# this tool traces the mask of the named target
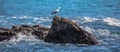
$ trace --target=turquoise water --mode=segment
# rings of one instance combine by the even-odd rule
[[[85,46],[69,44],[55,44],[43,42],[44,41],[34,38],[34,36],[24,36],[19,34],[19,38],[17,39],[12,38],[10,41],[8,41],[0,42],[0,52],[120,52],[120,31],[120,0],[64,0],[66,1],[62,0],[0,0],[0,27],[10,28],[14,25],[26,24],[29,25],[40,24],[44,26],[48,27],[51,25],[52,17],[51,15],[50,17],[50,13],[56,9],[56,8],[61,7],[60,11],[57,15],[67,18],[74,21],[78,23],[79,26],[85,29],[89,32],[96,36],[97,40],[101,42],[101,44],[92,46],[89,46],[85,45]]]
[[[59,15],[69,17],[67,16],[73,17],[78,16],[82,16],[97,17],[117,17],[119,18],[120,17],[119,13],[120,15],[120,3],[119,5],[120,1],[118,0],[88,0],[90,1],[86,0],[74,0],[76,1],[72,0],[65,0],[67,1],[59,0],[16,0],[18,1],[14,0],[5,0],[1,1],[3,0],[0,1],[1,5],[1,14],[12,16],[35,16],[39,17],[37,16],[48,16],[51,11],[52,13],[52,11],[60,6],[61,7],[61,11],[60,11]]]

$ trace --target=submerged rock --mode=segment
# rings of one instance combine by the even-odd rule
[[[47,42],[54,43],[64,43],[79,44],[84,44],[93,45],[98,43],[96,39],[94,38],[96,37],[94,37],[89,33],[85,30],[81,28],[75,23],[67,19],[61,17],[55,16],[52,22],[52,25],[50,29],[49,30],[48,34],[45,38],[46,43]]]
[[[16,35],[16,34],[11,31],[11,30],[3,28],[0,28],[0,41],[7,40],[9,40],[11,38]]]

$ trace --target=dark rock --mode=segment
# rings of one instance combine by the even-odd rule
[[[21,31],[20,26],[12,26],[12,31],[15,32],[20,32]]]
[[[31,33],[35,35],[39,37],[37,38],[44,39],[47,34],[48,34],[48,29],[50,28],[46,28],[39,25],[34,25],[33,28],[33,32]]]
[[[0,41],[7,40],[9,40],[11,38],[16,35],[16,34],[12,32],[8,29],[2,28],[0,28]]]
[[[41,27],[41,25],[33,25],[33,28]]]
[[[46,42],[55,43],[64,43],[79,44],[84,44],[93,45],[98,43],[96,39],[94,38],[96,37],[94,37],[89,33],[85,30],[81,28],[75,23],[67,19],[61,17],[55,16],[52,22],[52,25],[49,31],[47,37],[46,35],[45,40]]]
[[[16,34],[21,33],[24,35],[30,35],[28,34],[32,33],[32,27],[27,25],[23,25],[19,26],[12,26],[12,31],[16,33]]]
[[[27,25],[21,25],[21,27],[26,28],[31,28],[31,26]]]
[[[26,35],[30,35],[32,33],[33,29],[31,26],[27,25],[22,25],[20,26],[21,32],[22,34]]]
[[[14,26],[12,27],[12,31],[16,33],[16,34],[21,33],[23,35],[31,35],[29,34],[36,35],[38,38],[43,39],[44,39],[45,35],[48,34],[48,29],[50,28],[46,28],[39,25],[33,25],[33,27],[32,27],[28,25],[23,25],[19,26]]]
[[[3,31],[10,31],[10,29],[0,28],[0,32]]]
[[[12,29],[10,29],[0,28],[0,41],[7,40],[8,40],[14,36],[16,38],[19,36],[15,36],[20,33],[23,35],[28,35],[26,36],[34,35],[41,39],[44,39],[47,34],[48,34],[48,29],[50,28],[43,27],[39,25],[34,25],[33,27],[28,25],[15,25],[17,26],[12,26]]]

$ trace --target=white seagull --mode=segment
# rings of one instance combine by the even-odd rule
[[[51,14],[55,14],[59,12],[61,7],[58,7],[58,8],[51,13]]]

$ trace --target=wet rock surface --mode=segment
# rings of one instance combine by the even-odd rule
[[[20,25],[12,26],[12,27],[11,29],[1,28],[0,29],[0,41],[7,40],[11,39],[13,36],[17,36],[20,32],[22,35],[28,35],[26,36],[34,35],[38,37],[40,39],[44,40],[45,42],[54,43],[64,43],[79,44],[84,44],[93,45],[98,43],[94,36],[93,36],[85,30],[81,28],[75,23],[74,22],[64,18],[57,16],[56,15],[53,19],[52,23],[51,28],[47,28],[40,25],[32,25],[34,26],[26,25]]]
[[[31,26],[27,25],[19,25],[15,26],[11,26],[13,27],[10,29],[0,28],[0,41],[7,40],[11,39],[13,36],[17,38],[17,36],[20,32],[22,35],[28,35],[26,36],[34,35],[38,37],[40,39],[44,39],[46,34],[48,34],[48,29],[50,28],[43,27],[39,25],[35,25]]]
[[[46,35],[45,40],[46,42],[55,43],[64,43],[79,44],[84,44],[93,45],[98,43],[96,39],[94,38],[96,37],[94,37],[89,33],[83,29],[81,28],[75,23],[67,19],[61,17],[55,16],[52,22],[52,25],[49,31],[47,37]]]
[[[33,28],[33,32],[31,33],[37,36],[39,36],[37,37],[43,40],[45,39],[45,37],[48,33],[49,28],[46,28],[39,25],[34,25]]]
[[[28,34],[32,32],[32,27],[27,25],[19,25],[21,26],[17,25],[19,26],[12,26],[12,31],[16,33],[16,34],[21,33],[24,35],[30,35]]]
[[[31,35],[35,35],[40,39],[44,39],[47,32],[48,35],[48,30],[49,28],[44,27],[40,25],[35,25],[31,26],[27,25],[22,25],[20,26],[13,26],[12,28],[13,32],[17,33],[21,33],[23,35],[29,35],[27,36]],[[45,34],[45,32],[46,32],[46,33]]]
[[[0,41],[8,40],[14,36],[17,35],[10,30],[11,29],[0,28]]]

